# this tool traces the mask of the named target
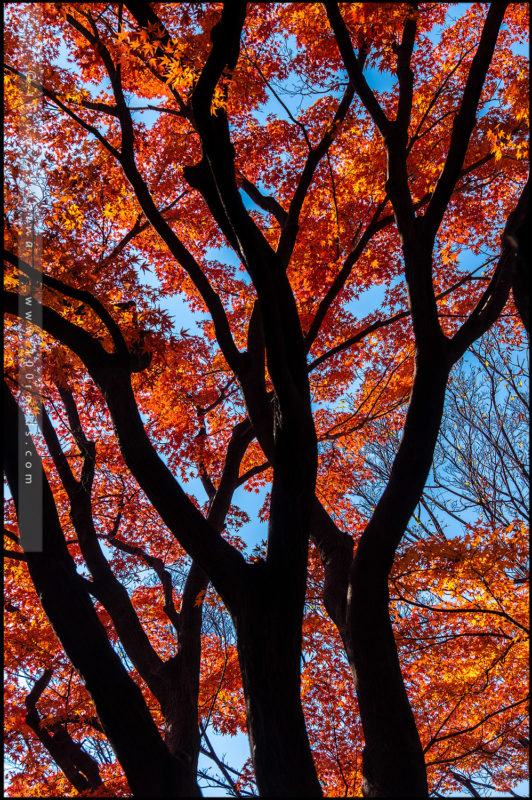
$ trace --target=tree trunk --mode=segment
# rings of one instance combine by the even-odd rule
[[[162,672],[166,687],[161,702],[161,707],[165,723],[165,741],[170,753],[184,763],[190,775],[190,796],[202,796],[197,783],[197,770],[201,741],[198,723],[199,680],[201,661],[201,643],[202,607],[194,604],[199,592],[208,586],[208,578],[206,574],[196,562],[192,562],[184,588],[179,616],[178,637],[179,652],[165,663]]]
[[[389,615],[387,582],[374,581],[359,562],[360,566],[355,563],[352,572],[351,612],[353,621],[350,631],[350,663],[353,669],[359,707],[364,733],[363,771],[362,792],[364,797],[428,797],[426,770],[421,743],[402,677],[395,641]]]
[[[44,611],[67,656],[78,673],[91,697],[104,731],[120,762],[134,796],[188,797],[192,794],[188,773],[181,763],[170,755],[149,712],[140,689],[129,675],[111,645],[65,543],[53,496],[36,449],[32,443],[34,468],[42,472],[43,500],[43,552],[26,552],[28,569]],[[5,473],[20,518],[20,501],[17,466],[19,459],[18,429],[25,424],[24,418],[6,385],[3,391],[6,427]]]
[[[301,621],[292,610],[293,606],[287,598],[292,592],[283,578],[275,580],[263,561],[250,568],[245,603],[232,615],[237,633],[238,649],[246,706],[249,741],[260,796],[288,797],[323,796],[316,773],[306,730],[300,694]]]
[[[350,662],[354,675],[365,741],[363,761],[363,795],[370,797],[428,797],[428,791],[424,755],[402,676],[389,613],[388,579],[397,547],[420,498],[429,472],[443,412],[445,389],[449,368],[443,338],[440,346],[435,345],[424,357],[417,356],[413,388],[403,434],[387,486],[360,541],[350,570],[347,611],[346,641]]]

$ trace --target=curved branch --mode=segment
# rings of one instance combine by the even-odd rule
[[[219,536],[213,527],[194,506],[166,465],[158,455],[145,430],[132,389],[130,372],[86,332],[63,319],[59,314],[43,306],[43,328],[55,338],[67,345],[83,362],[107,402],[122,453],[129,468],[163,520],[188,553],[204,567],[223,599],[233,596],[238,597],[239,576],[246,565],[244,558],[235,548]],[[18,316],[18,295],[6,291],[5,298],[8,313]]]
[[[361,100],[384,139],[387,136],[390,128],[390,123],[363,75],[361,62],[354,52],[349,32],[341,14],[337,3],[330,0],[323,4],[336,39],[337,44],[347,72]]]
[[[41,472],[43,492],[43,552],[26,552],[28,569],[44,610],[67,656],[81,676],[92,699],[107,736],[124,770],[132,792],[141,796],[150,796],[155,790],[163,796],[175,796],[175,788],[183,779],[183,769],[168,753],[145,703],[142,693],[128,674],[111,645],[93,606],[87,589],[78,579],[75,564],[66,546],[53,496],[39,457],[35,451],[33,467]],[[6,416],[6,446],[5,469],[10,490],[20,519],[20,500],[17,465],[19,460],[18,430],[24,427],[24,418],[8,388],[4,385],[4,408]]]
[[[93,579],[89,591],[98,599],[109,614],[124,648],[133,665],[157,698],[161,699],[163,688],[159,673],[163,663],[154,650],[139,620],[127,591],[112,571],[100,546],[94,524],[91,502],[91,482],[76,481],[62,449],[55,430],[44,408],[41,423],[45,441],[68,497],[70,506],[70,514],[78,539],[81,551]],[[87,442],[87,452],[93,469],[94,463],[94,444]],[[70,407],[71,426],[77,417],[77,408],[74,418]]]
[[[261,208],[274,216],[282,229],[286,223],[288,214],[274,197],[265,195],[250,181],[244,175],[239,175],[239,181],[242,188],[254,203]]]
[[[33,731],[51,757],[77,791],[81,792],[98,789],[103,783],[99,770],[98,762],[84,750],[79,743],[72,739],[65,725],[57,725],[54,733],[50,734],[41,724],[39,714],[37,710],[37,702],[51,680],[53,673],[53,669],[46,669],[25,698],[26,712],[25,722]]]
[[[399,95],[395,127],[406,140],[410,123],[413,97],[413,73],[410,65],[417,29],[417,2],[412,2],[403,27],[402,41],[397,50],[398,55],[397,62],[397,73],[399,85]]]
[[[90,372],[98,373],[103,367],[117,361],[116,355],[108,353],[103,347],[98,340],[78,326],[66,320],[54,310],[39,303],[34,298],[33,305],[42,313],[43,329],[67,346],[84,362]],[[5,312],[14,316],[20,316],[18,308],[19,295],[13,292],[5,291],[3,296]]]
[[[125,100],[121,79],[120,70],[115,66],[109,51],[97,36],[92,34],[71,15],[67,15],[68,22],[79,31],[94,48],[102,59],[110,80],[115,98],[118,118],[122,135],[121,152],[114,150],[113,154],[122,167],[125,175],[129,181],[146,218],[167,246],[170,252],[187,273],[198,290],[213,320],[218,343],[227,362],[233,371],[237,372],[241,356],[234,342],[222,302],[219,296],[214,290],[196,260],[174,232],[157,207],[149,190],[136,165],[134,147],[134,132],[131,114]],[[147,3],[141,6],[150,19],[154,16]]]
[[[490,3],[476,54],[473,59],[465,85],[459,110],[454,120],[449,148],[443,169],[423,218],[423,227],[428,236],[433,240],[438,230],[459,177],[464,161],[472,132],[476,123],[476,115],[486,76],[491,63],[499,32],[508,2]]]
[[[163,608],[166,615],[172,624],[177,633],[179,632],[180,616],[175,607],[173,599],[173,589],[171,575],[165,567],[162,559],[151,555],[139,546],[130,544],[119,539],[114,535],[107,538],[107,542],[115,546],[122,551],[132,555],[138,556],[149,566],[155,571],[162,585],[165,602]]]
[[[529,214],[530,193],[528,180],[513,211],[508,218],[501,241],[501,254],[495,270],[488,286],[470,315],[466,321],[450,341],[450,352],[453,363],[461,357],[470,345],[491,327],[503,309],[508,297],[514,276],[515,266],[520,257],[515,246],[515,240],[516,230],[523,226]]]
[[[47,286],[69,297],[76,299],[89,306],[93,310],[109,332],[115,345],[117,354],[124,357],[128,354],[128,349],[119,327],[99,300],[90,291],[77,289],[55,278],[35,269],[29,264],[13,253],[4,249],[3,257],[8,262],[32,278],[34,282]]]

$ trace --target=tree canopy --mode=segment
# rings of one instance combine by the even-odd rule
[[[5,511],[8,792],[14,796],[198,796],[209,783],[234,796],[441,796],[454,792],[513,791],[526,776],[528,413],[529,247],[525,234],[528,211],[528,5],[523,3],[71,3],[7,4],[5,33],[6,165],[4,248],[6,477],[8,488]],[[250,757],[242,768],[225,762],[211,742],[213,732],[249,736]]]

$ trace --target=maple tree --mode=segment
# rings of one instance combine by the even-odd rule
[[[527,209],[527,61],[515,48],[527,38],[526,4],[430,4],[231,4],[12,4],[6,24],[7,213],[5,218],[7,483],[8,701],[12,755],[27,767],[11,777],[10,792],[17,795],[197,796],[199,752],[213,759],[231,792],[281,796],[423,796],[460,785],[473,791],[486,770],[494,788],[510,789],[522,775],[524,632],[524,498],[510,414],[497,414],[497,391],[490,393],[495,428],[484,427],[488,449],[501,453],[496,479],[469,446],[467,472],[454,475],[477,518],[459,512],[460,536],[446,536],[434,507],[454,510],[444,493],[452,483],[444,441],[462,453],[444,410],[453,367],[493,327],[506,352],[518,352],[528,325],[529,293],[524,232]],[[25,548],[18,433],[36,400],[19,379],[27,350],[18,295],[29,280],[42,358],[40,431],[25,442],[42,483],[43,551]],[[207,737],[209,723],[224,734],[248,731],[252,759],[239,774],[219,759]],[[269,491],[259,516],[268,520],[267,542],[253,553],[246,547],[247,512],[234,501],[238,488]],[[27,237],[28,155],[41,170],[37,225],[42,274],[35,268],[35,236]],[[196,314],[195,330],[175,330],[161,301],[175,295]],[[475,439],[473,383],[463,384],[468,410],[457,427]],[[374,285],[385,291],[378,310],[361,316],[358,298]],[[35,24],[45,41],[37,72],[27,51]],[[371,89],[375,69],[391,77],[390,90]],[[206,502],[182,489],[193,477],[201,482]],[[487,385],[501,369],[486,353]],[[432,467],[441,484],[424,489]]]
[[[433,791],[451,788],[481,790],[501,784],[511,789],[503,774],[526,777],[527,736],[523,734],[527,705],[527,524],[528,456],[526,452],[528,404],[528,376],[526,350],[509,349],[490,332],[473,351],[473,363],[459,364],[452,373],[447,390],[446,409],[430,475],[418,508],[408,527],[391,575],[392,610],[402,667],[420,732]],[[384,432],[379,422],[379,439],[365,448],[372,476],[356,488],[358,508],[366,506],[368,515],[380,485],[389,476],[398,428]]]

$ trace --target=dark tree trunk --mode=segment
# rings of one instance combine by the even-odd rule
[[[165,742],[170,752],[184,763],[190,775],[191,784],[194,788],[190,796],[201,796],[197,781],[197,769],[201,740],[198,723],[198,707],[201,646],[202,607],[195,604],[197,594],[208,586],[208,579],[206,574],[196,562],[192,562],[187,578],[182,598],[178,629],[178,642],[179,650],[176,656],[165,663],[162,673],[165,680],[166,688],[161,701],[161,707],[165,722]]]
[[[170,682],[161,706],[165,725],[165,743],[170,753],[181,762],[183,772],[187,777],[188,788],[186,796],[195,797],[202,796],[197,781],[197,768],[201,741],[198,726],[198,705],[199,671],[196,676],[190,673],[189,664],[180,660],[178,656],[165,672]]]
[[[511,243],[515,250],[515,256],[513,264],[512,283],[512,294],[519,314],[527,332],[530,333],[530,268],[532,252],[531,252],[529,227],[530,223],[529,203],[530,199],[529,182],[528,180],[514,214],[510,216],[506,229],[506,239]]]
[[[317,778],[306,730],[300,695],[301,621],[291,609],[291,602],[284,602],[291,593],[283,575],[276,581],[264,562],[251,566],[248,576],[246,601],[233,617],[237,635],[239,659],[245,696],[249,739],[257,783],[261,796],[274,797],[289,797],[322,796],[321,787]]]
[[[365,741],[363,764],[363,795],[370,797],[428,797],[428,790],[423,751],[402,676],[389,613],[388,579],[396,549],[419,500],[429,471],[443,411],[446,384],[449,368],[442,344],[431,349],[431,355],[417,358],[413,389],[402,438],[387,486],[361,539],[350,570],[347,615],[347,643],[355,680]]]
[[[105,733],[119,760],[134,796],[189,797],[193,792],[187,769],[169,753],[148,710],[140,689],[130,677],[111,646],[93,606],[87,589],[83,584],[65,543],[53,496],[37,452],[34,447],[34,466],[42,471],[43,501],[43,552],[27,552],[26,556],[29,572],[44,610],[66,654],[82,679],[91,697]],[[17,464],[19,459],[18,428],[24,425],[24,419],[9,390],[5,386],[4,401],[6,428],[5,473],[19,515],[19,494]]]
[[[351,616],[350,660],[353,669],[360,712],[364,732],[363,771],[362,792],[364,797],[428,797],[426,770],[421,743],[402,677],[394,636],[389,616],[387,583],[371,577],[360,561],[352,570]]]

